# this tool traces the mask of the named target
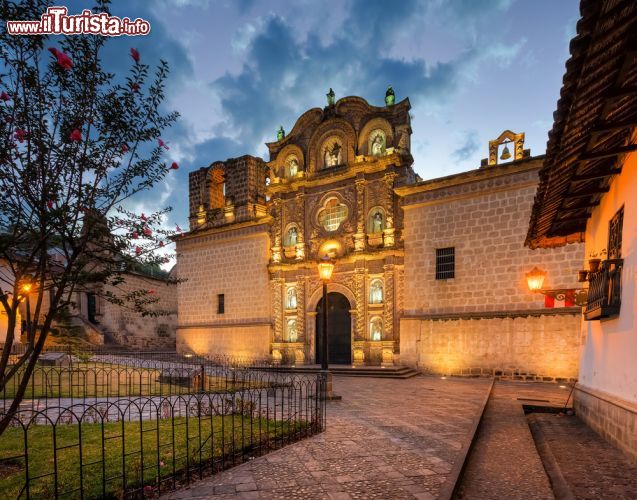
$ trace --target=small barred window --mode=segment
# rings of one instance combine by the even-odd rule
[[[455,247],[450,247],[448,248],[436,249],[436,274],[435,278],[438,280],[450,279],[455,277]]]

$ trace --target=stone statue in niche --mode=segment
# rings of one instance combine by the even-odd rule
[[[331,167],[336,166],[341,164],[341,160],[342,158],[341,154],[342,148],[338,142],[334,142],[332,146],[327,146],[325,150],[324,161],[326,167]]]
[[[385,140],[385,136],[381,131],[377,131],[373,137],[371,143],[371,152],[372,156],[384,156],[386,149]]]
[[[294,246],[297,244],[298,240],[298,233],[297,228],[293,226],[288,231],[288,246]]]
[[[294,177],[297,175],[299,168],[298,160],[294,157],[291,157],[288,161],[288,167],[289,177]]]
[[[378,233],[382,232],[383,228],[383,216],[381,212],[380,211],[376,211],[373,216],[372,219],[372,233]]]
[[[297,305],[297,298],[296,291],[294,287],[290,287],[287,291],[286,305],[286,309],[296,309]]]
[[[287,324],[288,341],[291,342],[297,342],[298,338],[298,334],[297,329],[296,320],[289,320]]]
[[[372,282],[370,290],[370,303],[375,304],[381,304],[383,301],[383,288],[381,280],[376,280]]]
[[[371,322],[370,329],[370,336],[372,341],[380,341],[382,337],[382,320],[379,318],[373,318]]]

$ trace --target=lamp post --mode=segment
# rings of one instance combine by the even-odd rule
[[[321,341],[322,351],[321,366],[321,370],[326,382],[326,386],[325,399],[341,399],[340,396],[334,395],[332,385],[332,375],[329,370],[328,361],[328,302],[327,285],[331,278],[334,268],[334,261],[326,254],[318,264],[318,268],[319,276],[322,282],[323,303]]]
[[[531,271],[525,274],[529,291],[547,296],[553,299],[569,301],[569,300],[577,306],[586,306],[588,291],[585,289],[546,289],[542,288],[547,273],[536,267],[534,267]]]
[[[26,306],[27,336],[28,342],[32,342],[34,340],[35,332],[33,332],[32,323],[30,314],[30,304],[29,295],[32,289],[32,283],[28,281],[22,284],[20,288],[21,292],[25,298]]]

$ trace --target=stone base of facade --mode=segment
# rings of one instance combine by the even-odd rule
[[[190,327],[182,326],[177,328],[177,351],[181,353],[192,352],[192,353],[231,358],[238,362],[242,360],[249,362],[257,360],[267,360],[270,356],[270,344],[269,340],[271,327],[270,323],[247,324],[234,325]]]
[[[574,381],[578,376],[579,328],[581,317],[579,313],[533,314],[529,313],[507,316],[503,313],[486,314],[482,317],[456,316],[443,317],[403,318],[400,324],[400,358],[402,364],[425,372],[444,375],[469,376],[493,376],[521,380],[552,381]]]
[[[577,384],[574,391],[574,406],[576,414],[590,427],[596,432],[630,456],[632,460],[637,460],[637,404],[631,403],[601,391],[596,390]]]

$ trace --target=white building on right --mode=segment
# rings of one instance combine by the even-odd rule
[[[587,302],[583,310],[579,380],[574,392],[574,404],[577,413],[590,427],[637,459],[637,107],[637,3],[633,0],[582,0],[576,37],[570,43],[571,57],[567,63],[561,91],[533,209],[526,244],[532,248],[554,247],[585,240],[585,261],[579,274],[583,287],[588,289]]]

